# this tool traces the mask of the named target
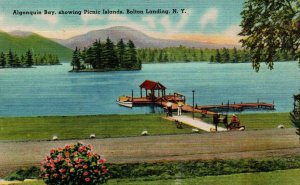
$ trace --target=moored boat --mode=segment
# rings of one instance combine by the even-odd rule
[[[127,96],[120,96],[116,102],[120,105],[123,106],[131,108],[133,107],[133,104],[131,100],[130,102],[130,98]]]

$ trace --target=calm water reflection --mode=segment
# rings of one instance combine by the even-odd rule
[[[69,73],[70,68],[69,64],[57,66],[45,66],[29,69],[0,69],[0,116],[29,116],[52,115],[75,115],[108,114],[149,113],[162,111],[159,107],[135,107],[131,109],[118,106],[115,102],[116,98],[121,95],[130,95],[133,88],[135,95],[139,95],[139,86],[145,79],[159,81],[167,87],[167,93],[179,92],[186,95],[189,103],[191,103],[192,90],[195,89],[195,101],[198,105],[203,104],[217,104],[228,101],[233,102],[256,102],[257,100],[271,102],[274,100],[277,112],[289,112],[292,108],[292,95],[298,92],[300,85],[300,71],[296,62],[289,62],[287,63],[276,63],[274,70],[270,71],[266,69],[264,65],[259,74],[253,71],[250,64],[223,64],[193,63],[159,64],[153,64],[143,65],[143,70],[134,72],[78,73]]]

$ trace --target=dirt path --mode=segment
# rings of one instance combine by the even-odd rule
[[[249,131],[240,132],[236,131],[230,132],[179,135],[157,136],[134,137],[122,138],[99,139],[91,140],[78,140],[84,143],[93,145],[95,151],[103,156],[111,163],[140,162],[150,162],[157,161],[180,160],[209,159],[219,158],[222,159],[232,159],[256,157],[277,156],[296,154],[300,152],[300,142],[296,134],[294,129],[273,129],[269,130]],[[21,142],[0,141],[0,177],[10,171],[26,166],[38,165],[42,161],[43,157],[49,153],[50,149],[77,142],[77,140],[67,140],[65,141],[43,141]]]

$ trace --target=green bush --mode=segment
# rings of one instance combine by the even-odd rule
[[[23,168],[16,171],[10,174],[9,176],[5,177],[5,180],[9,181],[16,180],[33,179],[38,177],[40,173],[40,169],[38,167],[32,166],[34,167],[27,168]]]
[[[288,157],[278,157],[274,158],[254,159],[225,160],[220,160],[218,159],[206,161],[199,160],[193,161],[159,162],[161,163],[136,163],[114,164],[106,164],[109,170],[109,174],[110,178],[115,179],[128,179],[141,178],[145,180],[163,179],[182,178],[187,178],[189,177],[223,175],[241,173],[264,172],[278,170],[284,170],[289,169],[300,168],[300,156],[292,156]],[[20,181],[22,179],[19,175],[18,178],[14,173],[6,178],[13,180],[17,177]],[[29,174],[32,172],[23,172],[20,174]],[[35,177],[39,176],[35,174]]]

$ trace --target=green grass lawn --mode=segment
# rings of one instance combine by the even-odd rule
[[[109,181],[109,185],[121,184],[128,185],[192,185],[196,184],[205,185],[299,185],[299,180],[300,180],[299,176],[300,170],[296,169],[294,170],[289,170],[269,172],[254,173],[236,174],[231,175],[209,176],[192,178],[182,179],[166,180],[148,181],[126,181],[122,182],[114,181]]]
[[[57,135],[61,139],[80,139],[89,138],[90,134],[96,134],[96,138],[122,137],[131,136],[139,136],[143,130],[147,130],[150,135],[177,134],[191,133],[191,127],[185,125],[183,129],[177,129],[174,123],[161,118],[165,115],[159,114],[146,114],[144,115],[106,115],[84,116],[61,116],[39,117],[12,117],[0,118],[0,140],[47,140],[51,139],[53,135]],[[264,114],[242,114],[238,115],[242,125],[245,125],[247,130],[271,128],[275,128],[280,124],[284,124],[286,128],[292,127],[288,113],[266,113]],[[211,116],[203,119],[208,122],[212,122]]]
[[[191,133],[191,127],[186,126],[182,129],[177,129],[174,123],[168,120],[162,119],[163,115],[157,114],[149,114],[145,115],[109,115],[87,116],[64,116],[42,117],[31,117],[9,118],[0,118],[0,140],[46,140],[51,139],[53,135],[57,135],[59,139],[78,139],[89,138],[90,134],[96,134],[97,138],[119,137],[130,136],[139,136],[143,130],[147,130],[150,135],[171,134]]]
[[[291,128],[293,127],[292,122],[291,122],[289,117],[289,113],[256,113],[252,114],[237,114],[238,119],[240,120],[241,124],[242,125],[246,126],[246,130],[253,130],[269,128],[277,128],[278,125],[284,125],[286,129],[287,128]],[[203,118],[205,122],[212,123],[212,117],[205,117],[207,118]],[[228,122],[230,122],[231,116],[229,113],[228,118]],[[220,126],[224,126],[221,122]]]
[[[109,180],[107,184],[110,185],[120,184],[129,185],[192,185],[196,184],[207,185],[299,185],[300,177],[299,178],[300,169],[291,169],[293,170],[288,170],[268,172],[253,173],[235,174],[231,175],[209,176],[192,178],[180,179],[159,180],[149,181],[145,181],[141,179],[139,180],[132,180],[128,179],[124,180]],[[20,184],[22,185],[44,185],[43,181],[39,181],[35,182],[26,182]]]

